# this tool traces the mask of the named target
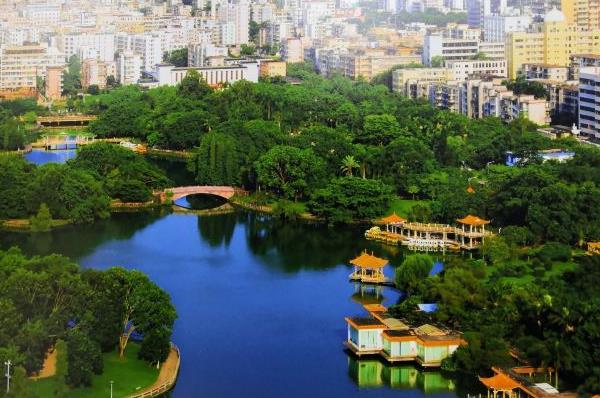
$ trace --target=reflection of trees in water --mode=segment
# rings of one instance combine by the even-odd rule
[[[228,202],[227,200],[218,196],[213,195],[201,194],[196,194],[192,195],[189,195],[185,198],[188,204],[182,207],[187,207],[196,210],[200,210],[216,208]]]
[[[128,240],[138,231],[157,221],[167,213],[161,209],[144,211],[113,213],[109,218],[97,221],[92,224],[70,225],[41,234],[9,233],[0,233],[0,245],[3,249],[13,246],[19,246],[26,254],[35,255],[45,255],[53,253],[60,253],[75,259],[87,256],[96,248],[108,240]]]
[[[350,378],[360,387],[374,387],[387,386],[392,388],[405,389],[418,389],[426,393],[447,392],[456,390],[462,376],[451,377],[440,371],[432,370],[423,370],[411,365],[390,366],[377,359],[359,359],[352,355],[348,355],[348,373]]]
[[[269,265],[280,268],[287,272],[295,272],[301,269],[326,269],[342,263],[347,264],[349,260],[360,254],[364,249],[378,256],[388,259],[393,266],[400,265],[407,251],[400,247],[389,246],[373,241],[367,241],[364,237],[365,226],[355,225],[348,225],[329,227],[323,224],[297,221],[287,221],[266,215],[254,213],[245,213],[243,223],[247,224],[246,229],[246,234],[248,245],[252,253],[260,257]],[[393,277],[393,271],[388,269],[388,276]]]
[[[246,226],[246,234],[248,245],[253,254],[260,257],[269,265],[282,269],[286,272],[296,272],[301,269],[325,269],[345,262],[360,250],[360,232],[354,228],[329,228],[321,224],[300,222],[289,222],[268,216],[252,213],[247,213]]]
[[[228,246],[232,238],[237,222],[237,217],[236,213],[231,213],[227,214],[210,216],[198,216],[197,220],[198,230],[202,239],[208,243],[212,247],[217,247],[223,245]]]

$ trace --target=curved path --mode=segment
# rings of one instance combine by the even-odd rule
[[[180,364],[180,354],[178,348],[172,343],[170,352],[165,362],[162,363],[157,380],[150,386],[139,391],[127,397],[128,398],[146,398],[159,396],[170,390],[176,382]]]

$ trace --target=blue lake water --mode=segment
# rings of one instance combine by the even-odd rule
[[[66,150],[55,150],[51,151],[41,150],[34,150],[24,155],[24,156],[28,161],[37,165],[41,165],[49,163],[64,163],[76,156],[76,149],[70,149]]]
[[[471,379],[451,379],[435,371],[424,372],[411,365],[393,368],[373,359],[358,360],[345,353],[342,344],[347,334],[344,316],[363,314],[362,303],[380,302],[389,306],[398,300],[399,293],[386,287],[370,292],[348,282],[349,267],[346,262],[366,249],[389,259],[394,266],[402,261],[403,253],[400,249],[366,241],[359,227],[328,227],[316,224],[287,223],[259,214],[243,212],[214,216],[175,214],[164,212],[114,214],[111,218],[91,225],[69,226],[46,234],[0,233],[0,248],[18,245],[29,254],[63,253],[86,267],[102,269],[117,265],[141,270],[170,294],[178,313],[173,339],[182,352],[182,368],[172,397],[420,397],[431,394],[437,397],[457,397],[472,391]],[[393,267],[388,266],[385,271],[388,276],[393,275]]]

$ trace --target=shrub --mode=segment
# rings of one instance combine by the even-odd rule
[[[278,217],[289,220],[294,220],[298,218],[304,211],[304,206],[300,203],[298,203],[286,200],[278,200],[273,206],[273,214]]]

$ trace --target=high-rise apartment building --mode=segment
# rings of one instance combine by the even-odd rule
[[[585,67],[580,69],[579,80],[579,128],[583,135],[600,139],[600,67]]]
[[[118,53],[116,64],[116,77],[119,83],[124,85],[137,83],[141,77],[141,73],[143,66],[142,59],[140,55],[131,51],[126,51]]]
[[[530,16],[526,15],[502,15],[494,14],[485,16],[483,27],[484,41],[489,42],[503,42],[507,33],[512,32],[525,32],[530,25],[532,21]]]
[[[64,55],[53,48],[35,44],[36,45],[12,46],[7,46],[0,48],[0,89],[5,90],[7,89],[12,90],[23,88],[30,88],[35,89],[37,86],[37,78],[46,76],[48,66],[57,66],[64,65]]]
[[[599,29],[600,27],[600,0],[561,0],[561,9],[568,23],[575,23],[580,27],[588,30]]]
[[[569,66],[570,56],[574,54],[591,53],[600,53],[600,29],[585,30],[574,24],[568,22],[564,14],[557,9],[553,9],[545,15],[544,23],[534,32],[513,32],[508,34],[506,40],[506,52],[508,64],[508,74],[511,79],[515,79],[522,68],[523,64],[530,63],[548,64],[559,66]]]
[[[46,71],[45,88],[45,98],[53,100],[60,99],[62,96],[63,83],[62,79],[65,66],[48,66]]]
[[[304,53],[302,41],[300,38],[289,38],[284,41],[282,50],[283,58],[286,62],[291,63],[295,63],[304,61]]]

